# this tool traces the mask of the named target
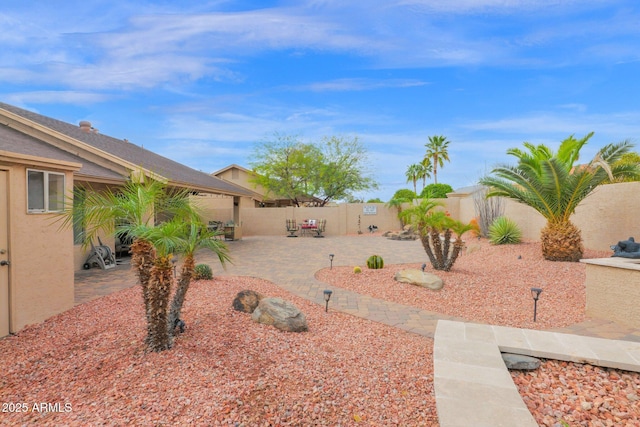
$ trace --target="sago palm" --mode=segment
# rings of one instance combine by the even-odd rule
[[[619,177],[639,175],[637,165],[614,165],[616,161],[634,146],[628,141],[607,145],[600,149],[591,161],[585,165],[576,165],[581,149],[594,133],[590,133],[581,139],[576,139],[572,136],[563,140],[555,154],[548,146],[524,143],[525,151],[514,147],[506,152],[518,158],[518,164],[514,166],[505,165],[493,168],[492,175],[481,179],[480,183],[491,188],[487,197],[496,196],[508,197],[536,209],[548,222],[541,232],[541,240],[542,252],[545,259],[556,261],[577,261],[583,256],[583,248],[581,232],[570,220],[576,208],[597,186]]]
[[[201,248],[207,249],[213,252],[224,268],[226,262],[230,262],[230,258],[227,246],[220,240],[216,239],[220,233],[209,231],[205,225],[200,221],[200,217],[196,214],[191,216],[187,222],[183,222],[183,236],[178,245],[177,251],[184,256],[181,268],[181,271],[171,305],[168,324],[170,333],[174,332],[177,322],[181,320],[181,312],[183,304],[195,270],[195,252]]]

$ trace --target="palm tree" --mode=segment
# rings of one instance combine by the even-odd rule
[[[438,166],[443,167],[444,165],[444,160],[449,161],[448,146],[450,142],[443,136],[432,136],[428,138],[430,143],[425,144],[426,150],[425,159],[429,159],[433,166],[434,183],[437,184],[437,170]]]
[[[425,197],[420,203],[405,210],[400,214],[403,220],[413,225],[419,232],[422,244],[432,266],[436,270],[450,271],[464,246],[463,234],[478,227],[471,223],[466,224],[451,218],[444,211],[432,211],[437,207],[444,204]],[[454,235],[453,247],[451,247],[451,240]]]
[[[421,175],[421,165],[419,164],[413,164],[409,165],[405,173],[405,175],[407,179],[407,183],[412,181],[414,189],[414,193],[418,192],[417,191],[417,187],[416,186],[417,180],[421,178],[420,173]]]
[[[541,232],[542,253],[545,259],[557,261],[577,261],[582,257],[583,251],[581,231],[569,220],[576,208],[597,186],[620,177],[640,177],[640,170],[637,165],[615,163],[634,146],[628,140],[615,144],[609,144],[600,149],[590,163],[586,165],[576,166],[580,151],[593,134],[593,132],[580,139],[576,139],[572,136],[562,141],[556,153],[544,145],[522,144],[528,150],[510,149],[506,152],[519,160],[516,166],[499,166],[492,170],[494,175],[480,179],[480,183],[491,188],[487,195],[508,197],[533,208],[543,215],[548,222]]]
[[[91,190],[86,192],[86,196],[82,204],[67,203],[69,207],[62,215],[62,226],[70,227],[79,220],[84,231],[86,244],[100,234],[127,235],[134,239],[131,249],[131,265],[135,269],[141,285],[147,323],[147,336],[145,342],[151,351],[161,351],[171,347],[171,337],[167,332],[169,327],[167,309],[172,282],[172,254],[182,248],[186,233],[185,226],[197,213],[188,196],[189,190],[170,189],[161,182],[143,178],[139,181],[130,180],[116,190],[108,189],[103,192]],[[156,218],[161,215],[168,218],[175,218],[155,226]]]
[[[402,211],[402,205],[406,203],[410,203],[416,199],[417,195],[409,189],[401,189],[396,191],[390,200],[386,204],[387,207],[393,207],[397,208],[398,212],[398,217],[404,225],[401,215]]]
[[[226,262],[230,262],[230,259],[227,246],[215,237],[221,233],[209,231],[205,225],[201,223],[199,216],[195,215],[188,222],[183,223],[185,236],[179,244],[179,251],[184,257],[180,275],[171,305],[168,324],[170,333],[173,333],[176,325],[181,319],[181,312],[183,304],[195,270],[195,253],[198,249],[203,248],[210,249],[217,257],[224,268]]]
[[[423,191],[426,185],[426,179],[431,177],[431,173],[433,172],[433,166],[430,158],[425,157],[419,164],[421,166],[420,171],[419,178],[422,179],[422,189]]]

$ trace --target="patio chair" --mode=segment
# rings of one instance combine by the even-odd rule
[[[312,229],[317,233],[317,235],[313,237],[325,237],[321,234],[325,232],[326,224],[326,219],[319,219],[316,224],[316,228]]]
[[[222,221],[209,221],[208,230],[211,232],[216,233],[213,239],[222,240],[224,239],[224,225]]]
[[[298,237],[295,233],[299,231],[300,228],[295,219],[287,219],[286,222],[286,229],[290,234],[286,237]]]

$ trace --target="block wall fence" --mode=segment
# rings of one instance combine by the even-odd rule
[[[296,207],[264,208],[256,207],[250,200],[241,200],[240,219],[243,236],[266,235],[286,235],[285,219],[296,219],[299,223],[306,219],[327,219],[326,236],[356,234],[359,230],[368,234],[368,225],[376,225],[379,231],[397,230],[401,227],[396,208],[389,208],[382,204],[340,204],[336,206],[318,207]],[[597,250],[610,250],[610,246],[631,236],[640,239],[640,182],[604,185],[599,187],[579,205],[571,219],[574,224],[581,229],[585,248]],[[540,231],[546,224],[546,220],[532,208],[504,198],[504,215],[515,221],[521,228],[524,240],[539,241]],[[446,199],[439,199],[452,217],[467,222],[476,216],[473,198],[471,194],[453,193]],[[207,219],[228,221],[233,210],[233,199],[216,198],[206,201]]]

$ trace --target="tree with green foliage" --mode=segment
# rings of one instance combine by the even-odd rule
[[[621,158],[613,164],[614,168],[616,166],[629,165],[634,165],[640,167],[640,153],[636,152],[628,152],[621,156]],[[614,180],[614,182],[629,182],[638,181],[638,178],[632,177],[619,177]]]
[[[430,184],[426,186],[420,194],[420,198],[447,198],[447,194],[453,192],[453,188],[449,185],[440,183],[441,184]]]
[[[366,203],[385,203],[379,198],[371,198],[373,199],[368,199]]]
[[[408,167],[405,173],[407,179],[406,183],[412,182],[414,191],[414,193],[417,193],[417,182],[420,178],[420,175],[422,167],[421,164],[412,164],[408,166]]]
[[[467,232],[478,228],[473,223],[466,224],[453,219],[442,211],[435,211],[435,207],[444,206],[439,202],[426,198],[417,204],[403,211],[401,215],[403,222],[410,224],[418,231],[424,249],[433,268],[437,270],[450,271],[464,246],[463,235]],[[455,236],[452,244],[451,239]]]
[[[328,137],[323,139],[320,144],[304,143],[298,137],[279,134],[275,134],[273,140],[262,142],[255,147],[251,164],[256,174],[251,180],[256,184],[260,184],[270,193],[290,199],[295,206],[300,206],[304,199],[315,198],[320,200],[319,205],[324,207],[329,201],[346,199],[352,197],[352,193],[377,188],[377,183],[367,175],[367,151],[357,138],[349,139],[338,137]]]
[[[401,215],[402,209],[402,205],[406,203],[410,203],[417,198],[416,193],[409,189],[398,189],[392,197],[386,204],[387,207],[393,207],[397,208],[398,212],[398,218],[402,220]]]
[[[86,231],[84,235],[86,244],[100,235],[128,236],[134,239],[131,248],[131,265],[135,270],[141,285],[147,323],[147,334],[145,342],[149,351],[161,351],[171,348],[173,340],[173,324],[169,323],[170,310],[169,305],[170,294],[173,281],[173,255],[183,252],[190,256],[189,242],[194,228],[205,231],[197,209],[190,200],[188,190],[171,189],[161,182],[142,178],[140,181],[128,180],[125,185],[114,190],[110,188],[102,192],[87,188],[82,203],[68,204],[69,208],[61,214],[61,227],[77,225]],[[224,243],[218,241],[215,245],[204,244],[217,254],[222,263],[229,259]],[[187,262],[183,267],[184,281],[188,279],[192,273],[191,263]],[[186,287],[178,298],[175,309],[177,314],[186,293]],[[163,223],[157,218],[168,218]],[[82,190],[74,191],[74,197]]]
[[[433,165],[430,158],[425,157],[419,164],[421,165],[419,176],[420,179],[422,179],[422,189],[423,191],[426,185],[426,179],[431,177],[431,173],[433,172]]]
[[[490,188],[488,196],[501,196],[510,198],[533,208],[546,218],[547,223],[541,232],[542,253],[545,259],[555,261],[570,261],[575,262],[582,258],[583,252],[581,232],[570,220],[577,206],[598,186],[621,177],[640,177],[640,171],[637,165],[616,163],[623,155],[629,152],[633,145],[627,141],[607,145],[600,149],[592,160],[587,165],[576,165],[581,150],[594,133],[590,133],[579,140],[571,136],[561,142],[557,152],[542,144],[536,146],[527,142],[523,144],[526,150],[515,148],[509,149],[506,153],[518,158],[517,166],[498,166],[491,171],[493,175],[481,179],[480,183]]]
[[[429,136],[429,142],[425,144],[426,149],[425,160],[428,159],[432,165],[433,169],[434,183],[437,184],[437,166],[444,167],[444,160],[449,161],[448,146],[450,142],[443,136]]]
[[[315,196],[321,199],[320,207],[325,205],[331,200],[341,200],[351,196],[353,192],[370,190],[379,187],[374,179],[367,176],[368,164],[368,155],[366,149],[356,136],[351,139],[333,136],[324,138],[319,148],[322,153],[317,182],[315,188]]]

